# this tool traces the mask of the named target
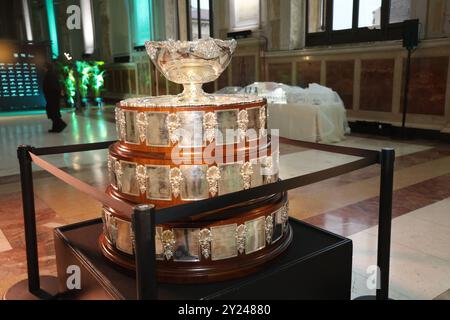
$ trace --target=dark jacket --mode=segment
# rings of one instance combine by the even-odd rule
[[[51,119],[57,117],[61,117],[60,112],[60,100],[61,88],[57,74],[52,70],[46,72],[43,83],[43,90],[45,98],[47,103],[46,108],[47,116]]]

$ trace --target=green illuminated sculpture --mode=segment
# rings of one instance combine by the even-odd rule
[[[98,106],[102,105],[101,93],[104,87],[104,69],[103,71],[104,61],[77,61],[74,63],[66,63],[58,62],[57,64],[60,75],[60,79],[65,93],[66,102],[69,107],[74,107],[77,102],[81,103],[84,107],[87,105],[90,97],[94,99]]]
[[[90,79],[92,91],[95,98],[95,100],[99,106],[102,104],[101,92],[104,86],[104,70],[101,70],[101,67],[103,67],[104,63],[103,61],[95,61],[91,63],[91,75]]]

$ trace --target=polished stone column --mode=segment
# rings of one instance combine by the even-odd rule
[[[97,43],[100,47],[99,46],[99,51],[100,59],[106,61],[111,61],[112,59],[110,41],[110,19],[108,11],[108,0],[100,0],[98,4],[99,16],[100,16],[101,28],[100,32],[102,37],[96,39]],[[96,28],[99,28],[99,26],[95,25]],[[100,34],[97,31],[96,34]]]
[[[187,5],[185,0],[177,0],[178,2],[178,13],[180,30],[179,37],[180,40],[185,41],[188,39],[187,24],[187,14],[186,16],[187,9]]]
[[[229,0],[213,0],[214,24],[214,37],[225,39],[230,28],[230,5]]]
[[[290,50],[303,48],[305,43],[305,21],[304,17],[306,17],[306,0],[287,0],[285,1],[281,1],[280,12],[282,19],[280,19],[280,50]]]
[[[111,52],[113,56],[125,56],[130,54],[131,50],[131,43],[130,39],[131,35],[131,31],[129,27],[129,20],[127,4],[125,0],[117,0],[113,1],[106,1],[108,8],[108,13],[110,21],[111,21],[109,30],[110,34],[110,40]]]
[[[176,7],[177,0],[163,0],[164,4],[164,17],[165,15],[164,23],[165,35],[165,39],[178,39],[178,25]],[[181,24],[179,28],[182,28]]]
[[[426,35],[427,38],[436,38],[445,36],[450,34],[445,31],[450,32],[450,26],[445,13],[447,9],[447,5],[448,1],[444,0],[435,0],[431,1],[428,1],[428,11]]]

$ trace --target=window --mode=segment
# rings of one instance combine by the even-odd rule
[[[309,9],[308,14],[308,31],[312,33],[325,31],[325,5],[324,1],[312,0],[308,0],[308,5]]]
[[[259,28],[260,22],[260,0],[230,0],[230,22],[231,30],[234,31],[250,30]]]
[[[189,39],[194,40],[211,37],[213,36],[212,4],[212,0],[187,0],[188,16],[188,23]]]
[[[411,0],[307,0],[307,19],[306,24],[307,28],[306,43],[307,46],[336,44],[342,43],[393,40],[402,38],[403,21],[410,19],[411,13]]]
[[[411,1],[399,0],[391,0],[390,7],[390,23],[397,23],[411,18]]]
[[[334,16],[333,23],[333,30],[340,30],[351,29],[352,27],[353,6],[353,2],[348,0],[333,0],[333,18]]]
[[[358,26],[360,28],[364,27],[368,27],[369,29],[374,28],[381,28],[381,14],[382,0],[359,0]]]
[[[153,0],[132,0],[130,2],[132,38],[132,44],[134,48],[141,47],[145,45],[145,41],[152,40],[154,39],[153,12]]]

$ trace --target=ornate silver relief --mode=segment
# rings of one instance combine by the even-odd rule
[[[145,166],[143,165],[138,165],[136,168],[136,179],[139,185],[139,189],[141,193],[141,194],[145,194],[147,189],[146,185],[147,177],[147,171]]]
[[[261,107],[259,111],[259,123],[260,129],[259,133],[260,137],[264,137],[267,135],[266,122],[267,118],[266,113],[266,107],[264,106],[265,107]]]
[[[169,138],[172,143],[175,144],[179,142],[180,136],[178,130],[181,127],[181,123],[179,118],[177,114],[176,113],[172,113],[167,116],[167,129],[169,134]]]
[[[111,232],[112,222],[114,218],[114,217],[110,215],[107,211],[103,210],[102,211],[102,216],[101,216],[103,224],[103,233],[107,239],[115,245],[115,241],[114,243],[111,235],[113,233]]]
[[[106,213],[103,209],[102,212],[101,217],[102,223],[102,227],[103,233],[107,238],[108,236],[108,231],[107,226]]]
[[[116,243],[118,235],[118,230],[116,222],[116,218],[114,216],[108,215],[107,220],[107,226],[108,234],[110,239],[109,239],[115,246],[116,244]]]
[[[272,183],[273,171],[273,160],[272,156],[268,156],[262,159],[261,163],[263,171],[263,175],[267,176],[266,177],[266,183]]]
[[[116,160],[115,163],[115,171],[117,182],[117,186],[119,189],[119,191],[122,187],[122,180],[123,172],[121,162]]]
[[[134,254],[135,250],[135,235],[131,222],[130,225],[130,239],[132,251]]]
[[[173,257],[175,241],[174,233],[170,230],[165,230],[161,235],[161,239],[163,247],[163,252],[166,259],[169,260]]]
[[[182,171],[177,167],[175,167],[170,170],[170,181],[172,193],[175,198],[177,198],[179,195],[181,191],[181,185],[184,179],[182,173]]]
[[[244,253],[245,249],[246,237],[247,229],[245,225],[243,223],[236,228],[236,235],[237,249],[240,254]]]
[[[251,177],[253,173],[253,167],[251,163],[250,162],[246,162],[241,166],[240,173],[243,180],[243,189],[249,189],[251,186]]]
[[[120,128],[119,128],[120,110],[117,106],[114,111],[115,111],[115,117],[116,131],[119,136],[119,134]],[[120,135],[119,138],[120,140]]]
[[[271,170],[273,167],[273,160],[272,156],[267,156],[263,158],[261,162],[262,162],[262,166],[264,169]]]
[[[142,112],[138,112],[140,113],[137,113],[136,123],[137,123],[138,132],[140,141],[143,142],[146,140],[147,121],[147,114]]]
[[[214,112],[209,112],[204,115],[203,122],[204,132],[205,136],[205,140],[209,143],[211,143],[215,138],[215,133],[217,125],[218,125],[216,113]]]
[[[266,217],[265,222],[265,236],[267,244],[271,244],[273,235],[273,224],[274,220],[272,215],[270,215]]]
[[[245,139],[247,132],[247,128],[249,121],[248,113],[246,109],[239,111],[238,116],[238,136],[240,140],[245,140]]]
[[[208,168],[207,173],[207,179],[209,187],[209,191],[211,195],[213,197],[217,194],[218,190],[218,182],[221,178],[220,170],[217,166],[213,166]]]
[[[209,229],[202,229],[199,233],[199,240],[201,251],[202,254],[205,259],[209,258],[211,254],[211,243],[212,239],[211,232]]]
[[[283,231],[286,231],[288,221],[289,217],[289,202],[288,202],[282,207],[281,212],[281,218],[283,229]]]
[[[215,226],[208,228],[199,229],[177,228],[163,231],[161,226],[157,227],[155,238],[157,259],[189,262],[197,262],[202,258],[215,261],[233,258],[241,254],[250,254],[258,251],[269,245],[278,241],[287,230],[287,215],[288,205],[287,203],[268,216],[261,216],[255,219],[244,222],[240,225],[235,224]],[[102,216],[106,227],[104,232],[107,239],[119,250],[129,254],[135,253],[135,236],[131,227],[131,223],[114,217],[104,210]]]
[[[119,137],[119,140],[124,140],[126,135],[126,127],[125,114],[123,110],[119,108],[116,108],[115,110],[115,114],[116,126]]]
[[[107,165],[109,177],[110,183],[114,183],[112,182],[114,181],[113,176],[115,168],[115,158],[114,158],[110,155],[108,155]]]

